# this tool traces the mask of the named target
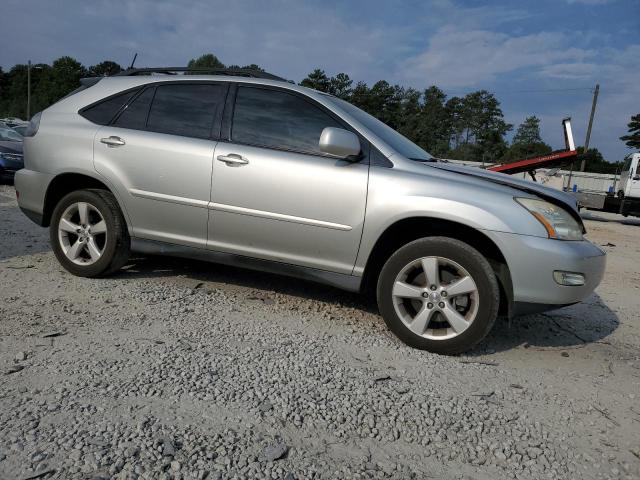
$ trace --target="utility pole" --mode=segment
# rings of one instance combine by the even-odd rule
[[[599,92],[599,84],[596,84],[594,92],[591,111],[588,126],[584,147],[583,154],[583,158],[581,164],[580,171],[584,172],[585,168],[586,158],[585,156],[588,150],[593,121]]]
[[[28,60],[27,77],[27,103],[26,120],[29,121],[30,119],[31,96],[31,62],[32,61]]]

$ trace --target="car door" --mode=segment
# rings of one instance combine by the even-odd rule
[[[208,204],[210,200],[212,164],[216,140],[219,133],[219,119],[223,106],[228,84],[207,82],[167,82],[148,86],[134,98],[111,124],[100,129],[94,139],[94,167],[116,186],[130,216],[132,235],[141,238],[205,248],[207,236]]]
[[[321,152],[318,146],[320,134],[325,127],[346,128],[345,124],[312,100],[300,94],[282,89],[247,85],[240,85],[237,90],[233,115],[225,140],[216,146],[213,176],[208,248],[215,250],[348,274],[352,272],[360,241],[364,220],[368,178],[368,161],[350,161],[329,156]]]

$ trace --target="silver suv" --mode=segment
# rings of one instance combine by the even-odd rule
[[[62,266],[77,276],[103,276],[122,268],[131,252],[175,255],[269,271],[321,282],[351,291],[375,292],[380,311],[389,328],[406,344],[439,353],[455,354],[473,347],[489,332],[498,313],[511,316],[556,308],[581,301],[600,283],[605,267],[605,252],[583,238],[584,228],[572,196],[527,181],[439,161],[385,124],[341,99],[289,83],[270,75],[244,71],[212,75],[151,74],[147,71],[131,71],[123,75],[98,80],[33,117],[24,142],[25,166],[14,178],[20,206],[29,218],[49,229],[52,248]]]

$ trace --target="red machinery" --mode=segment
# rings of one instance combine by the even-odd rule
[[[570,117],[562,120],[566,149],[553,152],[547,155],[521,160],[505,164],[499,164],[489,167],[488,170],[509,174],[514,174],[524,172],[528,172],[533,175],[536,168],[548,168],[558,164],[576,161],[578,154],[573,139]]]

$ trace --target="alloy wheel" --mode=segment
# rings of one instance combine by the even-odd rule
[[[58,238],[63,252],[68,259],[78,265],[85,266],[93,264],[100,259],[104,252],[107,242],[107,225],[102,214],[96,207],[86,202],[76,202],[67,207],[60,218],[58,226]]]
[[[458,336],[470,326],[478,314],[479,300],[478,289],[474,280],[464,267],[449,259],[437,256],[430,256],[414,260],[402,269],[395,279],[392,292],[393,302],[396,313],[405,325],[415,334],[431,340],[446,340]]]

